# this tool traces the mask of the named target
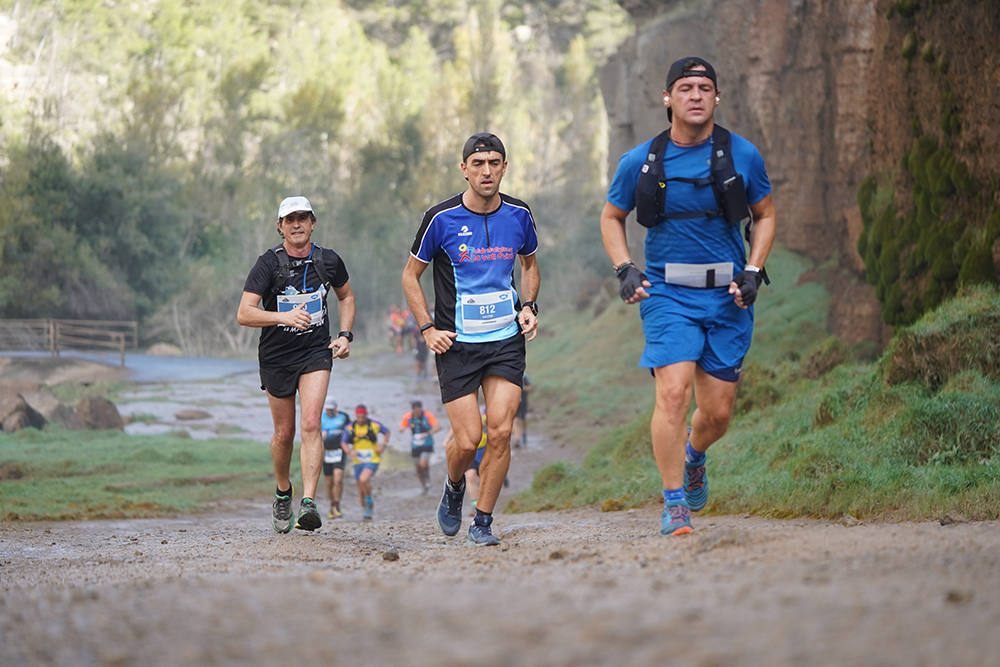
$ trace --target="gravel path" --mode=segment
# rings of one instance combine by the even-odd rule
[[[497,516],[495,527],[504,544],[498,548],[466,548],[463,536],[444,538],[433,521],[437,495],[422,496],[412,471],[395,470],[376,476],[376,521],[363,523],[352,486],[345,488],[346,516],[312,533],[273,534],[268,501],[228,507],[211,514],[147,520],[0,524],[0,665],[437,665],[890,665],[998,665],[1000,656],[1000,522],[941,522],[866,524],[728,516],[697,517],[693,535],[674,538],[658,536],[659,508],[605,513],[592,509]],[[538,444],[515,453],[507,496],[530,483],[532,472],[548,460],[574,454]],[[436,465],[435,488],[439,488],[443,466]]]

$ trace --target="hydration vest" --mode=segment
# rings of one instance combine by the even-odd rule
[[[282,293],[286,286],[290,284],[291,276],[291,272],[290,261],[287,252],[282,243],[268,250],[276,255],[279,264],[278,275],[278,281],[272,288],[272,292],[276,295]],[[312,247],[310,258],[303,260],[306,265],[312,265],[316,271],[326,291],[330,291],[331,284],[325,271],[322,259],[322,248],[314,243]],[[319,259],[316,260],[310,259],[319,251]]]
[[[655,137],[650,146],[646,161],[642,166],[635,192],[637,222],[647,228],[655,227],[667,219],[685,219],[705,217],[721,217],[733,224],[745,224],[745,239],[750,243],[753,221],[748,203],[746,189],[742,175],[737,172],[731,154],[731,133],[719,124],[713,126],[709,178],[666,177],[663,168],[663,159],[671,128],[666,129]],[[704,211],[664,213],[664,208],[668,181],[677,181],[691,184],[696,187],[711,185],[718,208]],[[762,267],[761,276],[768,285],[770,281]]]

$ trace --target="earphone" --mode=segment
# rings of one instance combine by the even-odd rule
[[[720,99],[717,95],[715,98],[716,103],[719,103],[720,101]]]

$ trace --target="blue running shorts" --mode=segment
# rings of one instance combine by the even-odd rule
[[[640,303],[640,313],[643,323],[645,346],[639,366],[652,369],[684,361],[694,361],[707,373],[725,381],[736,382],[739,378],[744,358],[751,344],[753,325],[753,308],[744,311],[733,302],[733,296],[724,288],[704,289],[667,285]]]
[[[353,466],[354,474],[356,481],[360,478],[361,472],[366,469],[371,469],[373,476],[378,469],[379,465],[378,463],[354,463]]]

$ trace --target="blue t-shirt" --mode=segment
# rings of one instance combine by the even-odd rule
[[[746,252],[740,226],[726,221],[723,217],[697,217],[693,218],[670,218],[648,230],[645,243],[646,273],[653,286],[650,290],[651,295],[665,291],[664,264],[669,262],[694,264],[732,262],[736,272],[741,271],[746,263]],[[743,177],[749,204],[758,203],[772,191],[762,156],[754,145],[739,135],[731,132],[731,152],[736,170]],[[641,169],[648,156],[652,138],[622,155],[607,195],[607,202],[628,212],[635,207],[635,192]],[[664,177],[706,178],[710,176],[712,138],[694,147],[681,147],[668,140],[664,155]],[[687,183],[669,180],[666,187],[664,212],[669,213],[710,211],[719,208],[711,185],[697,186]]]
[[[321,416],[321,432],[323,433],[324,445],[326,449],[335,449],[340,447],[344,429],[350,421],[349,415],[344,412],[338,412],[332,417],[327,415],[326,410],[324,410]]]
[[[529,208],[524,202],[501,193],[501,204],[496,210],[485,214],[472,212],[463,205],[461,193],[426,210],[411,250],[412,256],[424,263],[434,262],[435,314],[435,328],[457,332],[457,341],[474,343],[504,340],[519,333],[516,317],[519,301],[513,278],[515,255],[528,256],[536,252],[538,244],[534,221]]]

